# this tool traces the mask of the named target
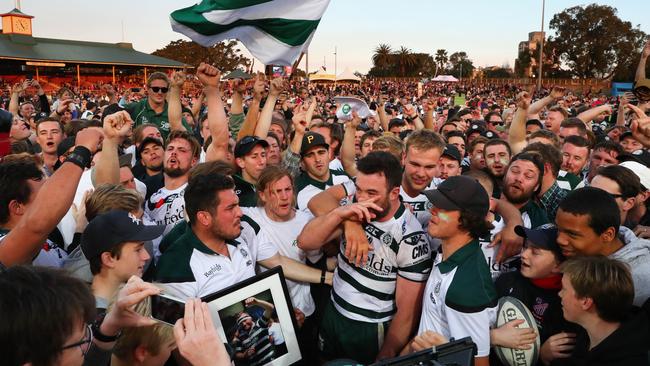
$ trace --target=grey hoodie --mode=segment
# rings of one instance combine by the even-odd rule
[[[629,228],[622,226],[619,229],[619,237],[625,246],[610,255],[609,258],[619,260],[629,265],[633,279],[635,291],[634,305],[638,306],[642,306],[645,301],[650,297],[650,240],[638,238]]]

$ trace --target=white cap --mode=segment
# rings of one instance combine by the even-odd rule
[[[354,111],[358,114],[360,118],[367,118],[370,114],[370,110],[366,102],[360,98],[352,97],[335,97],[333,98],[336,103],[338,107],[336,113],[338,119],[343,121],[352,119],[352,112]]]
[[[639,177],[641,183],[646,190],[650,188],[650,169],[644,165],[638,162],[634,161],[626,161],[619,164],[619,165],[630,169],[633,173]]]

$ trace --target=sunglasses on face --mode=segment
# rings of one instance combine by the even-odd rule
[[[487,123],[498,126],[502,126],[505,125],[505,122],[501,121],[491,121]]]
[[[166,87],[150,87],[151,90],[155,93],[167,93],[169,89]]]

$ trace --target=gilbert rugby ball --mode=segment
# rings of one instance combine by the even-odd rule
[[[522,350],[514,349],[495,345],[494,349],[496,354],[503,364],[513,366],[532,366],[536,364],[539,357],[540,345],[540,341],[538,327],[532,314],[528,308],[519,300],[513,297],[507,296],[499,299],[496,326],[497,328],[513,320],[523,319],[524,323],[520,324],[517,328],[533,328],[537,334],[537,338],[530,349]]]

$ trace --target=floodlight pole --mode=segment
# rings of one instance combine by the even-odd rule
[[[337,46],[335,46],[334,56],[335,58],[335,62],[334,79],[334,83],[336,87],[337,77]]]
[[[541,90],[542,84],[543,59],[544,35],[544,20],[545,4],[545,0],[542,0],[542,10],[541,33],[541,40],[539,54],[539,66],[537,86],[537,91]]]

